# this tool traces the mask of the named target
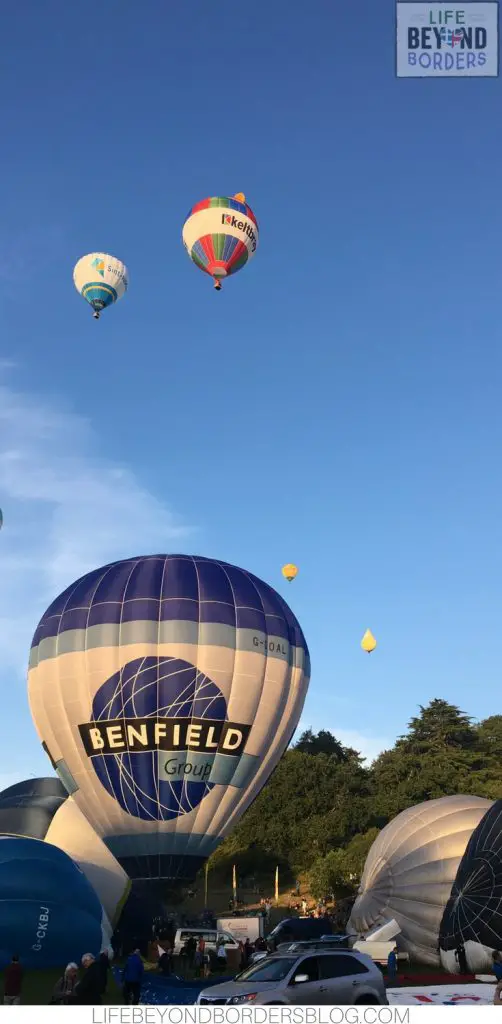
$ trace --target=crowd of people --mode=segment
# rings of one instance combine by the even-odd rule
[[[51,1005],[93,1005],[100,1004],[107,987],[111,956],[111,951],[105,950],[97,957],[90,953],[82,955],[80,970],[76,962],[69,962],[62,975],[56,983],[50,1001]],[[4,1005],[19,1005],[22,1000],[22,992],[25,973],[18,954],[14,954],[4,973]]]

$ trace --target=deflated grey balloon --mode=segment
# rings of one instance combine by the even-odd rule
[[[363,935],[386,920],[395,919],[401,930],[397,940],[398,947],[409,953],[411,959],[434,966],[439,966],[439,928],[444,909],[448,901],[459,864],[473,831],[491,806],[492,802],[478,797],[457,795],[424,802],[401,813],[384,828],[373,844],[367,858],[359,891],[347,930]]]

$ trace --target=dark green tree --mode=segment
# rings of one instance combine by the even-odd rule
[[[310,729],[303,732],[298,741],[294,746],[295,750],[315,756],[319,754],[324,754],[335,757],[341,762],[346,762],[359,757],[358,752],[350,748],[344,747],[335,737],[331,732],[324,730],[320,730],[316,735]]]

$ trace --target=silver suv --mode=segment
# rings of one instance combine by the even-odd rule
[[[341,951],[327,950],[325,944],[318,942],[313,944],[304,943],[301,952],[275,954],[248,968],[231,981],[211,986],[200,993],[196,1003],[200,1005],[244,1004],[281,1005],[289,1004],[318,1005],[325,1004],[338,1005],[371,1004],[388,1005],[384,980],[380,970],[367,955],[346,950]]]

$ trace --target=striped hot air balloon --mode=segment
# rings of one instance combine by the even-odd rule
[[[258,245],[259,230],[256,218],[241,192],[232,197],[213,197],[207,198],[198,203],[190,210],[183,227],[182,239],[189,256],[198,267],[213,278],[215,288],[220,291],[222,279],[241,270],[255,253]]]
[[[124,263],[115,257],[102,253],[95,252],[82,257],[75,266],[73,276],[76,289],[89,304],[93,310],[93,317],[98,320],[103,309],[113,304],[125,294],[128,286],[128,272]]]
[[[33,642],[29,678],[30,706],[41,740],[69,794],[133,882],[133,895],[147,894],[160,878],[184,884],[192,879],[261,790],[288,745],[301,715],[310,675],[310,661],[306,642],[297,620],[282,597],[263,581],[238,567],[207,558],[183,555],[147,555],[120,561],[92,571],[69,587],[50,607],[40,622]]]

